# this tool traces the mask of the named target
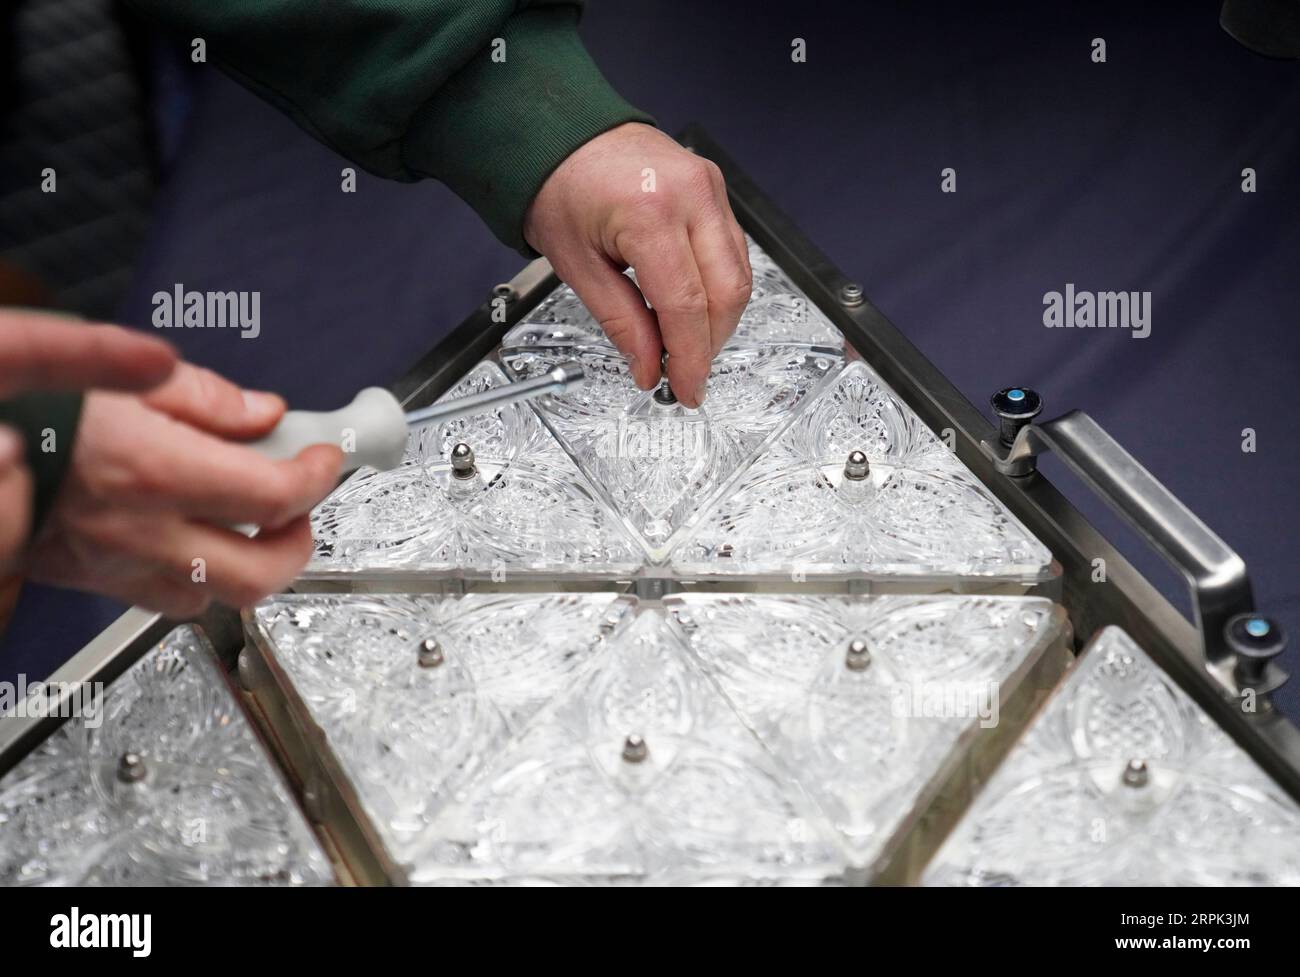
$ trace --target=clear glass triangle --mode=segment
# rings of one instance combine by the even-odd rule
[[[847,365],[731,487],[672,556],[672,567],[683,576],[841,576],[920,579],[942,583],[973,577],[1009,579],[1030,585],[1050,577],[1051,553],[980,483],[899,398],[860,360]],[[869,469],[862,479],[847,475],[850,454],[861,451]]]
[[[714,360],[707,401],[696,411],[675,403],[660,403],[654,393],[637,389],[624,359],[610,348],[502,349],[502,363],[517,377],[532,377],[574,358],[583,365],[587,378],[582,386],[539,403],[538,411],[590,481],[622,518],[629,532],[640,541],[650,562],[661,563],[702,513],[792,419],[841,363],[836,352],[803,346],[766,346],[726,349]]]
[[[413,430],[402,465],[390,472],[360,469],[317,508],[312,517],[315,550],[305,578],[356,579],[451,571],[503,581],[510,574],[626,574],[637,570],[644,558],[641,550],[590,488],[574,464],[527,403],[519,403]],[[492,389],[508,382],[498,366],[481,362],[440,401]],[[475,473],[464,480],[453,475],[450,457],[453,446],[466,443],[474,453]]]
[[[176,628],[105,690],[100,711],[76,712],[0,780],[0,885],[243,885],[324,884],[334,879],[328,861],[232,695],[206,638],[195,627]]]
[[[1060,636],[1060,619],[1046,599],[1013,597],[806,597],[690,594],[667,598],[664,603],[686,636],[692,653],[726,695],[744,721],[837,826],[854,866],[873,876],[890,857],[909,818],[929,805],[946,776],[976,737],[998,724],[1002,699]]]
[[[1300,807],[1118,627],[1107,627],[1096,636],[928,866],[923,882],[933,885],[1139,885],[1144,886],[1300,885]]]
[[[566,691],[538,715],[441,816],[413,879],[425,883],[461,881],[632,883],[815,882],[840,874],[844,861],[829,825],[742,723],[714,686],[703,676],[659,612],[641,613]]]
[[[844,343],[843,335],[755,242],[747,236],[748,252],[753,275],[750,301],[726,347],[730,349],[768,345],[814,345],[842,351]],[[521,350],[538,347],[597,347],[613,350],[612,346],[598,323],[569,286],[562,284],[506,334],[502,347]],[[627,275],[636,282],[635,269],[628,269]]]
[[[540,707],[563,688],[603,648],[603,636],[617,627],[628,606],[627,600],[608,594],[472,595],[461,598],[384,595],[286,595],[259,604],[254,618],[261,645],[277,664],[315,725],[320,727],[367,814],[396,863],[409,864],[443,806]]]

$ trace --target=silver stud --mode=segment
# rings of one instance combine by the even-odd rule
[[[870,468],[868,459],[865,453],[859,450],[853,450],[848,456],[844,470],[845,478],[856,481],[864,480],[869,474]]]
[[[1143,787],[1148,784],[1150,777],[1149,770],[1145,761],[1138,759],[1130,759],[1125,766],[1122,778],[1124,785],[1132,787]]]
[[[465,479],[473,477],[476,472],[474,452],[466,442],[459,442],[451,449],[451,461],[453,474],[456,478]]]
[[[120,757],[117,769],[117,778],[124,783],[135,783],[144,779],[147,774],[147,768],[142,757],[138,754],[133,752],[126,752]]]
[[[866,669],[871,661],[871,654],[866,642],[858,637],[849,642],[845,660],[846,667],[854,671],[861,671]]]
[[[670,406],[677,403],[677,399],[675,394],[665,378],[656,388],[653,394],[653,398],[656,403],[663,406]]]
[[[426,638],[419,643],[418,650],[418,664],[424,668],[433,668],[441,666],[445,661],[445,656],[438,642],[431,638]]]
[[[648,756],[648,747],[643,737],[637,734],[629,734],[625,740],[622,752],[622,758],[625,762],[634,764],[643,762]]]

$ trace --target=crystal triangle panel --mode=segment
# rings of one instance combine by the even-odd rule
[[[1119,628],[1101,630],[932,861],[923,879],[927,884],[994,886],[1025,885],[1300,885],[1300,808]]]
[[[626,599],[595,593],[570,595],[470,596],[460,598],[342,595],[300,595],[275,598],[257,606],[253,618],[256,639],[280,673],[303,720],[318,727],[393,861],[407,868],[442,807],[524,723],[602,649],[604,635],[617,628],[627,606]]]
[[[574,358],[585,368],[587,381],[575,390],[549,398],[537,408],[566,449],[643,546],[651,562],[663,562],[682,535],[734,477],[787,425],[841,363],[837,353],[812,347],[771,345],[724,350],[713,363],[707,401],[698,409],[689,409],[655,391],[640,391],[631,378],[625,359],[610,348],[502,350],[502,361],[517,377],[532,377]]]
[[[758,595],[691,595],[668,598],[665,602],[705,671],[713,677],[745,722],[836,825],[854,866],[873,878],[890,861],[906,833],[980,738],[992,736],[1012,696],[1033,697],[1026,678],[1045,655],[1056,659],[1044,678],[1051,681],[1065,665],[1063,615],[1046,599],[1023,597],[793,597]]]
[[[206,638],[189,626],[178,628],[101,693],[103,700],[77,712],[0,780],[0,885],[262,885],[330,883],[334,878],[322,850],[235,701]]]
[[[315,551],[306,577],[350,578],[455,572],[500,581],[512,574],[614,574],[634,572],[644,558],[640,548],[592,491],[579,471],[528,404],[515,404],[413,430],[403,464],[389,472],[361,469],[319,506],[312,516]],[[508,382],[497,365],[482,362],[441,399],[470,395]],[[451,452],[459,445],[467,445],[469,464],[454,467]]]
[[[641,613],[577,681],[531,722],[438,819],[413,879],[418,882],[759,883],[818,882],[841,873],[844,861],[831,829],[807,798],[746,728],[714,686],[700,672],[660,613]]]
[[[826,576],[947,582],[963,578],[994,578],[1032,585],[1050,577],[1051,555],[862,361],[850,363],[743,474],[673,554],[672,566],[682,576]]]
[[[725,348],[771,345],[811,345],[843,350],[844,340],[839,331],[755,242],[747,237],[748,251],[753,277],[750,301]],[[541,347],[594,347],[614,349],[598,323],[569,286],[561,285],[508,333],[502,343],[503,348],[522,349]],[[635,281],[635,270],[628,269],[627,275]]]

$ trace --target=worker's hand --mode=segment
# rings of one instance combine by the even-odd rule
[[[668,379],[680,402],[697,407],[704,399],[710,364],[736,326],[750,296],[751,273],[745,239],[730,209],[722,176],[715,164],[692,154],[651,126],[629,122],[594,138],[570,155],[545,182],[526,215],[524,235],[530,245],[549,259],[558,276],[573,288],[629,363],[636,383],[645,390],[659,382],[661,349],[669,351]],[[641,288],[620,273],[628,266],[634,267]]]
[[[30,526],[33,481],[24,459],[25,445],[20,432],[0,424],[0,574],[6,574],[13,569],[26,541]]]
[[[29,560],[31,576],[39,581],[99,592],[180,618],[199,614],[212,599],[243,607],[290,583],[309,557],[312,543],[307,512],[334,487],[342,458],[339,448],[325,444],[309,447],[290,460],[272,461],[229,439],[246,440],[265,435],[282,416],[286,405],[275,395],[245,391],[208,371],[182,364],[168,383],[143,396],[95,392],[87,396],[69,472],[48,519],[34,540]],[[228,527],[240,523],[257,523],[263,531],[253,540]]]
[[[35,391],[79,390],[90,386],[140,391],[157,385],[171,373],[177,360],[174,350],[164,342],[120,327],[82,323],[63,316],[27,310],[0,308],[0,400]],[[0,425],[0,574],[14,569],[30,531],[32,478],[24,460],[25,446],[20,432]]]

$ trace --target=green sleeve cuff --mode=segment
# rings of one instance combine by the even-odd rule
[[[71,458],[80,417],[83,397],[81,393],[34,393],[0,403],[0,422],[18,430],[25,439],[25,460],[34,480],[32,533],[41,526],[52,505]]]
[[[565,6],[523,10],[508,19],[502,30],[505,60],[494,61],[492,45],[482,51],[448,80],[414,117],[402,146],[404,164],[411,172],[440,179],[467,202],[502,242],[528,256],[536,256],[522,236],[526,210],[551,172],[574,150],[597,135],[626,122],[654,123],[652,118],[624,101],[604,78],[581,43],[576,30],[579,9]]]

